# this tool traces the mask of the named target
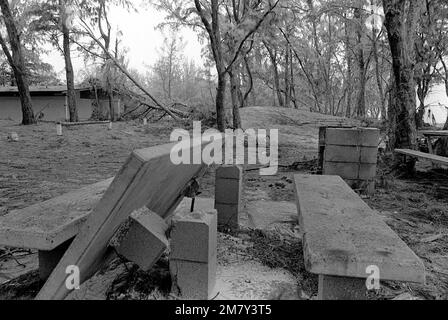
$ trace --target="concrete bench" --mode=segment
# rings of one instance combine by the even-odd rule
[[[317,176],[295,175],[295,184],[299,220],[303,233],[303,242],[305,265],[308,272],[319,275],[319,299],[326,300],[351,299],[367,299],[366,279],[371,275],[368,267],[374,266],[378,268],[380,280],[388,280],[419,283],[425,283],[425,271],[423,263],[416,255],[383,220],[378,214],[374,211],[338,176]]]
[[[432,154],[409,149],[396,149],[395,152],[396,153],[404,155],[404,156],[418,159],[422,159],[431,161],[434,164],[448,165],[448,158]]]
[[[95,207],[111,183],[113,179],[109,179],[82,188],[43,202],[31,206],[20,210],[14,210],[7,215],[0,218],[0,246],[7,247],[33,249],[38,250],[40,276],[42,280],[46,279],[54,268],[75,236],[78,234],[84,222],[90,213]]]

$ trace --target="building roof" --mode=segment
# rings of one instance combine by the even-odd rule
[[[67,90],[67,86],[63,85],[61,86],[31,86],[29,87],[31,95],[64,95]],[[0,96],[14,96],[18,94],[18,88],[14,86],[0,86]],[[75,91],[90,91],[90,87],[75,87]]]

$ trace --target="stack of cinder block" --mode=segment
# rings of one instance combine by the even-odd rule
[[[371,194],[375,193],[375,181],[377,165],[377,157],[380,133],[379,129],[369,128],[326,128],[324,137],[325,145],[323,153],[323,175],[339,175],[353,188]]]
[[[173,224],[171,235],[170,271],[172,276],[173,286],[173,292],[177,294],[184,299],[191,300],[205,300],[213,298],[216,281],[217,249],[217,213],[215,209],[210,211],[197,211],[192,213],[188,212],[180,213],[173,219]]]
[[[223,166],[216,169],[215,201],[215,208],[218,212],[218,225],[221,226],[233,229],[238,229],[240,222],[241,200],[242,196],[243,170],[242,166]]]

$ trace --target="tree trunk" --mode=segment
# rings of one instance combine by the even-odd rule
[[[293,57],[292,50],[290,50],[290,62],[291,80],[291,97],[293,101],[294,107],[295,109],[299,109],[299,107],[297,101],[295,86],[295,77],[294,72]]]
[[[373,55],[375,63],[375,72],[378,90],[379,95],[381,100],[381,117],[382,119],[386,119],[386,106],[384,96],[384,91],[381,78],[381,73],[378,54],[377,36],[377,32],[380,32],[374,26],[372,30],[373,51]]]
[[[290,65],[290,58],[289,60],[290,54],[290,48],[288,43],[287,43],[285,51],[285,73],[284,77],[285,83],[285,107],[289,109],[291,102],[291,97],[290,92],[291,94],[290,79],[290,73],[289,69]]]
[[[284,102],[280,86],[280,76],[278,70],[276,55],[266,42],[263,42],[268,52],[271,62],[273,70],[274,80],[274,86],[278,100],[280,107],[284,107]]]
[[[427,94],[425,91],[424,85],[422,82],[425,80],[421,80],[419,84],[418,83],[417,94],[419,101],[419,107],[417,111],[416,118],[416,128],[418,129],[423,127],[424,126],[424,122],[425,106],[425,98]]]
[[[448,130],[448,108],[446,108],[446,119],[444,127],[443,125],[443,130]],[[448,98],[448,74],[444,76],[446,77],[445,80],[445,87],[446,95]]]
[[[73,65],[72,65],[70,45],[70,31],[67,26],[65,22],[66,18],[65,12],[61,12],[62,21],[61,22],[62,26],[63,40],[63,52],[64,56],[66,73],[67,91],[67,99],[70,119],[70,122],[78,122],[77,102],[75,89]],[[65,1],[61,0],[60,3],[61,7],[61,11],[65,10]]]
[[[358,69],[358,84],[357,111],[356,113],[358,118],[364,118],[366,114],[365,94],[366,78],[366,70],[364,58],[363,32],[364,20],[360,8],[355,8],[354,12],[354,16],[357,21],[358,19],[357,36],[357,44],[358,48],[356,56]]]
[[[222,52],[222,45],[219,20],[219,4],[218,0],[211,0],[211,22],[208,21],[205,13],[199,0],[194,0],[195,6],[198,14],[209,36],[210,43],[212,50],[213,57],[215,61],[216,68],[218,76],[218,83],[216,99],[217,127],[218,126],[219,131],[224,132],[226,128],[225,107],[226,71],[224,65],[224,60]]]
[[[231,89],[232,110],[233,112],[233,128],[236,129],[241,128],[241,120],[239,111],[240,107],[239,90],[239,86],[238,79],[236,73],[236,68],[234,65],[229,72]]]
[[[226,82],[225,75],[224,73],[220,73],[219,75],[218,73],[218,84],[216,98],[216,103],[217,123],[218,129],[219,131],[224,132],[226,128],[225,111],[225,100]]]
[[[414,39],[415,27],[417,20],[417,14],[422,3],[409,0],[383,0],[383,4],[385,12],[385,25],[388,33],[388,37],[391,50],[394,84],[393,91],[391,95],[389,110],[389,119],[391,130],[389,139],[391,148],[403,148],[416,149],[416,136],[415,115],[416,104],[414,74]],[[408,163],[408,169],[413,170],[415,165],[415,161]]]
[[[347,18],[346,17],[345,26],[345,49],[347,69],[346,82],[346,87],[349,89],[347,90],[346,103],[345,115],[347,118],[351,118],[352,112],[351,104],[352,102],[352,81],[353,83],[352,77],[353,73],[352,68],[352,64],[353,60],[351,51],[350,46],[350,40],[351,30],[352,30],[349,25]]]
[[[250,66],[249,60],[247,56],[246,56],[242,59],[244,59],[245,66],[247,73],[247,74],[249,81],[248,87],[243,97],[242,101],[242,108],[247,107],[248,103],[249,96],[253,93],[254,83],[252,73]],[[252,95],[253,101],[253,105],[255,105],[255,96],[254,94]]]
[[[2,48],[14,73],[17,84],[22,110],[22,124],[25,125],[35,124],[36,120],[34,115],[28,81],[26,74],[24,58],[19,34],[16,27],[9,5],[8,0],[0,0],[0,5],[8,35],[12,54],[10,52],[2,36],[0,40]]]

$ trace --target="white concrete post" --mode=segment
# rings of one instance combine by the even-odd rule
[[[57,129],[57,136],[61,136],[63,135],[62,130],[62,125],[61,123],[57,123],[56,127]]]

